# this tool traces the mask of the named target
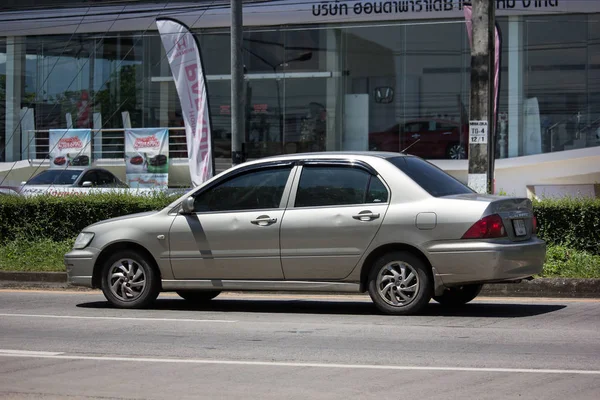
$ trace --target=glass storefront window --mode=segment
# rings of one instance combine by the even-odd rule
[[[467,146],[470,74],[470,50],[464,19],[437,21],[403,21],[380,24],[247,28],[244,34],[243,58],[247,77],[245,84],[246,110],[245,150],[249,159],[284,153],[333,150],[404,150],[427,159],[466,159],[469,150]],[[48,150],[47,130],[55,128],[104,128],[93,143],[93,153],[103,158],[123,158],[123,126],[130,121],[132,127],[170,127],[170,158],[187,158],[181,108],[158,32],[98,33],[22,37],[23,58],[21,106],[34,110],[36,158],[43,158]],[[503,158],[568,150],[600,145],[600,14],[517,16],[497,18],[503,39],[496,157]],[[215,158],[225,160],[231,157],[230,37],[228,29],[197,29],[208,85]],[[0,161],[4,156],[5,137],[6,80],[19,78],[6,75],[7,39],[0,38]]]

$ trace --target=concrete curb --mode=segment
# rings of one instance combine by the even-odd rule
[[[545,278],[540,278],[530,281],[526,281],[516,284],[501,284],[485,285],[480,296],[507,297],[545,297],[568,298],[600,298],[600,279]],[[0,288],[61,288],[78,289],[67,284],[67,275],[63,272],[22,272],[0,271]]]

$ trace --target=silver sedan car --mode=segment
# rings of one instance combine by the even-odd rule
[[[223,291],[287,291],[368,292],[376,306],[386,314],[408,314],[420,312],[432,298],[443,304],[456,305],[464,304],[477,297],[484,283],[515,282],[541,273],[546,251],[545,243],[536,236],[536,224],[530,199],[480,195],[430,163],[417,157],[394,153],[322,153],[279,156],[246,163],[223,172],[159,211],[126,216],[93,224],[82,231],[65,260],[70,283],[90,287],[100,287],[108,301],[117,307],[136,308],[149,306],[162,291],[175,291],[187,301],[207,302]]]

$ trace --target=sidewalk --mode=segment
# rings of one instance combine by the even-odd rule
[[[544,297],[567,298],[600,298],[600,279],[543,278],[531,280],[515,284],[499,284],[485,285],[480,295],[492,297]],[[0,271],[0,288],[40,288],[89,290],[89,289],[70,286],[67,282],[66,272],[14,272]]]

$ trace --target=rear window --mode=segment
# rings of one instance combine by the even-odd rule
[[[47,170],[41,173],[27,182],[27,184],[32,185],[72,185],[77,179],[82,172],[78,170],[64,170]]]
[[[393,164],[419,185],[431,195],[435,197],[439,197],[462,194],[474,193],[475,192],[461,182],[432,164],[420,158],[407,156],[387,158],[387,160]]]

